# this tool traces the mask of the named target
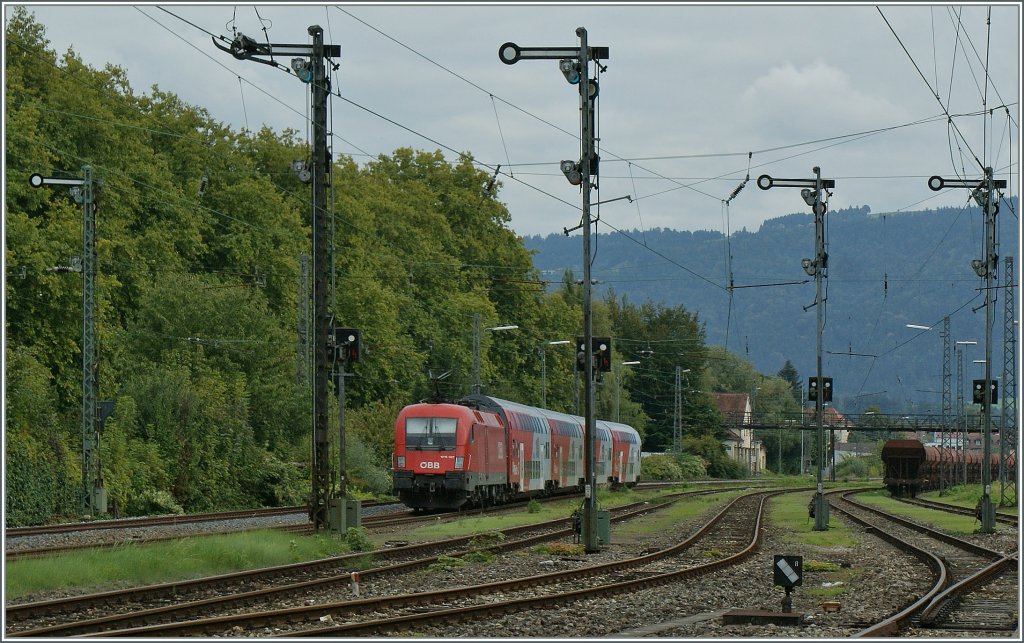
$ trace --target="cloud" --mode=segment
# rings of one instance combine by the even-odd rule
[[[842,69],[819,60],[799,68],[790,62],[771,67],[767,72],[755,79],[741,96],[745,109],[760,116],[757,120],[765,130],[778,129],[785,133],[782,137],[791,141],[815,136],[855,132],[907,121],[909,117],[904,110],[885,97],[853,86],[849,75]]]

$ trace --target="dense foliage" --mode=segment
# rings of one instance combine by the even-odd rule
[[[308,144],[293,131],[234,131],[164,90],[137,95],[120,68],[92,69],[70,51],[60,56],[49,49],[43,28],[22,8],[14,8],[6,26],[5,272],[5,485],[8,526],[77,516],[80,508],[82,284],[79,274],[50,270],[82,252],[82,211],[63,189],[29,187],[28,175],[79,176],[87,164],[98,179],[96,309],[100,399],[116,402],[103,428],[99,457],[111,512],[129,515],[306,503],[309,496],[310,395],[299,357],[300,257],[310,252],[309,189],[291,170],[292,159],[308,158]],[[402,406],[436,394],[453,400],[469,392],[473,373],[473,326],[519,325],[516,332],[480,334],[480,380],[483,392],[532,405],[541,404],[541,350],[548,408],[582,413],[573,377],[573,351],[546,343],[582,334],[580,296],[571,274],[554,292],[544,292],[530,253],[508,225],[510,214],[498,198],[501,187],[466,154],[451,162],[440,153],[400,149],[359,166],[348,157],[337,158],[332,169],[336,324],[361,329],[362,357],[346,379],[346,466],[349,491],[358,495],[389,491],[393,420]],[[594,303],[594,333],[619,337],[614,367],[597,385],[597,416],[629,423],[646,436],[645,449],[659,449],[672,442],[673,368],[689,368],[696,383],[705,364],[704,330],[696,315],[679,306],[634,305],[610,296]],[[715,440],[718,419],[706,394],[685,394],[684,424],[704,458],[679,459],[687,474],[731,473]],[[657,347],[637,370],[619,365],[647,346]],[[338,407],[331,395],[331,451],[336,453]]]

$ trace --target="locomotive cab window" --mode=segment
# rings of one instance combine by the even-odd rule
[[[456,433],[457,419],[451,418],[421,418],[406,418],[406,446],[411,449],[430,450],[454,450],[456,443]]]

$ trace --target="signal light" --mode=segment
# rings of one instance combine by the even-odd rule
[[[832,401],[832,378],[828,377],[821,377],[823,389],[822,401]],[[808,379],[808,401],[817,401],[817,377],[813,377]]]
[[[591,350],[593,357],[593,365],[594,371],[611,372],[611,337],[592,337]],[[576,361],[577,371],[581,372],[585,371],[585,345],[583,337],[576,337]]]
[[[337,361],[345,361],[349,363],[359,362],[360,358],[360,331],[357,329],[345,328],[334,328],[334,340],[335,356]]]
[[[561,59],[559,62],[559,68],[563,75],[570,84],[578,84],[581,79],[581,75],[578,64],[574,61],[570,59]]]
[[[606,372],[611,372],[611,337],[594,337],[592,343],[595,362],[595,370]]]
[[[580,171],[579,164],[570,160],[564,160],[560,162],[560,169],[567,179],[572,185],[577,186],[582,183],[582,175]]]
[[[300,80],[305,83],[310,83],[312,80],[312,70],[308,60],[301,58],[295,58],[291,60],[291,68]]]
[[[983,378],[978,380],[973,380],[972,397],[973,403],[983,405],[990,403],[998,402],[998,382],[995,380],[991,380],[990,399],[986,400],[984,395],[985,381]]]

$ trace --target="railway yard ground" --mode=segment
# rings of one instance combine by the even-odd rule
[[[279,591],[255,604],[203,609],[162,619],[166,621],[217,620],[220,624],[196,630],[127,630],[142,624],[126,624],[119,635],[305,636],[316,630],[321,636],[615,638],[846,638],[858,635],[930,591],[928,565],[880,537],[878,531],[897,532],[903,527],[865,526],[846,516],[868,511],[847,501],[843,491],[867,487],[875,489],[847,496],[856,502],[905,515],[1004,556],[1017,553],[1019,536],[1016,524],[999,523],[994,534],[979,534],[977,519],[892,501],[874,484],[832,486],[829,530],[816,532],[806,510],[813,490],[788,488],[774,496],[748,484],[708,494],[671,495],[698,491],[693,484],[660,491],[601,494],[601,506],[612,513],[610,540],[596,553],[586,554],[565,526],[552,526],[523,546],[487,547],[475,542],[476,554],[466,554],[466,544],[438,547],[429,562],[394,571],[388,556],[410,545],[523,527],[533,522],[566,520],[579,500],[563,499],[528,509],[525,505],[485,514],[419,516],[415,523],[363,522],[375,551],[346,563],[332,576],[296,591]],[[908,621],[896,636],[914,638],[955,638],[1019,640],[1019,576],[1015,572],[1001,580],[1015,600],[989,598],[976,603],[967,618],[947,617],[944,625],[927,627],[917,619]],[[12,614],[12,606],[118,589],[133,584],[127,580],[44,589],[10,596],[11,584],[34,559],[8,561],[5,635],[47,635],[45,628],[86,616],[43,616],[20,619]],[[784,589],[773,584],[774,555],[802,556],[803,582],[791,592],[792,612],[803,616],[800,626],[766,623],[730,624],[727,615],[734,610],[782,611]],[[432,607],[370,607],[370,601],[387,597],[444,592],[461,587],[474,588],[470,596],[440,596]],[[952,576],[963,576],[989,562],[983,555],[937,550],[943,559],[954,561]],[[429,610],[479,609],[482,604],[502,602],[513,604],[494,613],[473,612],[439,621],[420,621],[418,616]],[[125,553],[117,548],[91,551],[96,570],[114,567]],[[370,618],[395,621],[366,633],[335,628]],[[596,595],[568,596],[583,587],[611,586],[628,581],[634,583]],[[760,541],[735,560],[730,557],[743,552],[750,531],[760,532]],[[511,532],[487,542],[510,544],[528,532]],[[553,598],[541,608],[525,606],[544,594]],[[171,602],[199,601],[206,598],[183,593]],[[700,532],[719,513],[726,517],[706,533]],[[614,563],[613,570],[590,573],[587,568]],[[304,534],[287,534],[288,541],[317,540]],[[201,541],[201,527],[192,526],[187,536]],[[642,513],[620,516],[619,503]],[[257,621],[244,618],[256,610],[270,616]],[[530,579],[528,588],[513,587],[510,581]],[[701,569],[700,573],[673,575],[685,568]],[[689,539],[693,542],[677,552],[670,549]],[[137,543],[122,548],[167,547]],[[759,502],[766,508],[758,531]],[[361,581],[352,583],[351,571],[360,571]],[[51,557],[83,556],[77,551]],[[553,580],[559,572],[568,575],[566,580]],[[241,595],[242,588],[221,590]]]

